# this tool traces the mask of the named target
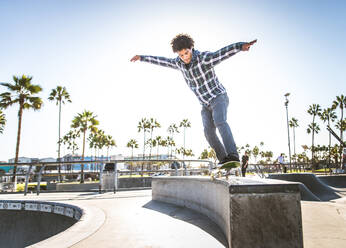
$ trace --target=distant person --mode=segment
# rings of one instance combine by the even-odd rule
[[[279,157],[277,159],[280,165],[282,172],[285,173],[287,172],[287,169],[284,163],[284,155],[282,152]]]
[[[245,153],[242,157],[241,172],[242,170],[242,177],[245,177],[247,168],[248,166],[249,157],[247,152],[245,152]]]
[[[181,71],[187,84],[192,91],[196,95],[202,106],[201,113],[205,136],[209,144],[214,150],[219,161],[220,166],[227,162],[234,161],[239,162],[239,157],[231,130],[227,122],[227,109],[229,102],[225,87],[219,81],[215,73],[214,68],[217,64],[241,51],[247,51],[257,40],[249,42],[240,42],[229,45],[215,52],[201,52],[194,49],[194,41],[189,35],[183,34],[178,34],[171,42],[173,52],[179,55],[175,58],[169,58],[154,56],[136,55],[130,60],[133,62],[140,60],[141,61],[175,69]],[[217,128],[222,139],[222,143],[216,133]]]

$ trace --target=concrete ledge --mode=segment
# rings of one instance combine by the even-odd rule
[[[99,183],[82,183],[84,184],[76,183],[57,183],[56,186],[56,191],[59,192],[74,192],[89,191],[93,191],[98,190],[99,186]]]
[[[220,180],[212,180],[208,177],[154,177],[152,183],[152,196],[153,200],[162,201],[193,209],[204,214],[214,221],[223,231],[228,241],[229,247],[234,248],[273,247],[303,247],[302,226],[299,185],[295,183],[287,183],[279,184],[266,180],[255,180],[244,178],[232,178],[228,181]]]

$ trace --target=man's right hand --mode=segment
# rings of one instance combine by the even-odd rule
[[[136,55],[129,61],[134,62],[141,59],[142,58],[138,55]]]
[[[257,38],[256,40],[254,40],[248,43],[243,44],[241,50],[244,51],[249,51],[250,48],[253,44],[257,42]]]

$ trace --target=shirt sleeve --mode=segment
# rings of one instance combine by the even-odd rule
[[[239,42],[227,46],[221,49],[214,52],[206,52],[202,58],[203,63],[205,64],[214,66],[218,64],[222,61],[234,55],[240,51],[241,51],[242,45],[247,43],[243,42]]]
[[[141,61],[150,63],[158,65],[175,69],[179,69],[179,67],[178,67],[175,59],[167,58],[163,57],[153,56],[140,55]]]

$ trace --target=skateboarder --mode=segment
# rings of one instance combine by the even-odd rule
[[[214,67],[222,61],[232,56],[241,51],[247,51],[257,40],[249,42],[240,42],[229,45],[214,52],[200,52],[194,48],[194,41],[188,34],[178,34],[171,42],[173,52],[179,55],[175,58],[168,58],[155,56],[139,55],[135,55],[130,62],[141,61],[176,69],[181,71],[187,84],[199,100],[202,106],[201,112],[205,136],[209,144],[214,150],[219,161],[220,166],[228,162],[233,161],[239,162],[239,157],[230,127],[227,122],[227,109],[229,102],[225,87],[219,81],[215,74]],[[217,128],[222,140],[222,143],[215,132]]]

